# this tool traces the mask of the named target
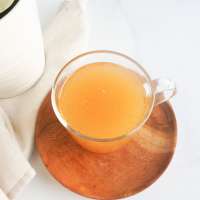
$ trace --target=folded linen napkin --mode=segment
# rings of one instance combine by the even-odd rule
[[[88,40],[88,27],[85,15],[86,3],[87,0],[65,0],[57,14],[44,33],[44,42],[46,54],[46,69],[40,81],[31,89],[25,93],[12,99],[0,100],[0,145],[1,149],[0,154],[0,200],[9,199],[14,199],[16,196],[33,177],[34,175],[34,171],[26,159],[29,158],[33,146],[34,128],[38,109],[43,99],[50,89],[53,81],[59,69],[70,59],[86,49]],[[22,74],[23,76],[27,74]]]
[[[17,193],[21,190],[21,186],[28,183],[33,177],[35,174],[34,170],[32,168],[22,153],[17,142],[12,126],[5,112],[0,107],[0,147],[1,145],[0,157],[1,161],[0,166],[0,200],[9,199],[7,198],[12,199],[15,195]]]

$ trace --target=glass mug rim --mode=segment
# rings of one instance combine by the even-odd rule
[[[149,75],[142,65],[141,65],[136,61],[132,58],[122,53],[116,52],[117,51],[105,50],[95,50],[93,51],[89,51],[81,54],[73,58],[64,65],[60,70],[56,76],[55,81],[54,79],[53,85],[51,91],[51,101],[54,112],[58,120],[70,133],[82,138],[83,139],[89,140],[95,142],[110,142],[119,140],[124,139],[129,137],[142,128],[146,122],[149,118],[150,114],[151,114],[155,104],[155,92],[153,88],[152,81]],[[84,135],[78,131],[75,130],[67,124],[66,120],[64,119],[63,118],[59,111],[56,101],[56,87],[59,77],[68,66],[75,61],[83,57],[94,54],[99,54],[102,53],[119,56],[133,63],[134,64],[144,73],[151,88],[151,95],[152,101],[151,99],[151,104],[148,109],[148,110],[145,115],[143,120],[135,127],[129,131],[130,132],[116,137],[106,138],[97,138]]]

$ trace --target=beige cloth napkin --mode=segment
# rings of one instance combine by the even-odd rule
[[[61,67],[70,59],[74,56],[86,50],[88,39],[88,27],[85,15],[86,7],[86,0],[65,0],[59,11],[44,33],[44,42],[46,54],[46,68],[44,74],[39,82],[31,89],[25,93],[15,98],[4,100],[0,100],[0,145],[1,149],[0,154],[0,200],[14,199],[19,192],[23,189],[34,176],[35,172],[30,165],[27,160],[32,150],[35,124],[37,112],[43,99],[50,89],[56,74]],[[24,77],[26,74],[22,74]]]

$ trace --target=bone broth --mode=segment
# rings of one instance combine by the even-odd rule
[[[120,136],[129,133],[133,128],[137,127],[140,122],[144,120],[145,115],[149,108],[151,98],[148,96],[143,83],[143,79],[136,73],[119,65],[107,62],[99,62],[97,63],[89,64],[80,68],[71,75],[64,83],[60,91],[58,99],[58,105],[61,115],[70,126],[70,127],[84,135],[94,138],[111,138]]]

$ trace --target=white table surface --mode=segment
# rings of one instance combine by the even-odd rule
[[[88,10],[91,32],[89,47],[91,49],[109,49],[121,51],[133,57],[146,67],[152,78],[161,77],[169,77],[177,82],[178,94],[172,101],[177,116],[178,126],[178,142],[174,158],[165,172],[153,185],[144,191],[134,196],[126,199],[141,200],[167,200],[171,199],[192,200],[200,199],[200,119],[199,115],[200,111],[200,1],[196,0],[122,0],[89,0]],[[17,200],[64,200],[68,199],[71,200],[86,199],[67,190],[54,180],[42,164],[38,155],[34,152],[32,160],[32,165],[36,169],[37,175]],[[37,0],[43,28],[55,13],[59,5],[62,0]]]

